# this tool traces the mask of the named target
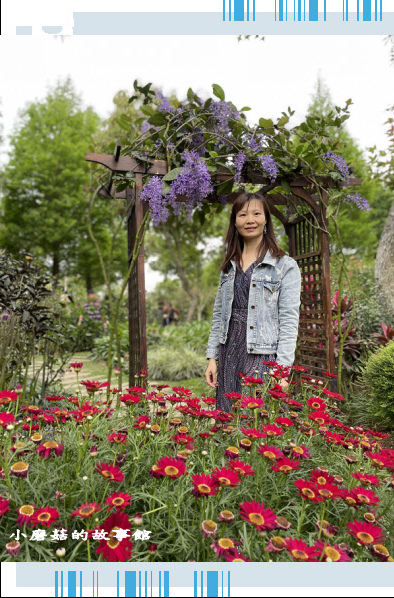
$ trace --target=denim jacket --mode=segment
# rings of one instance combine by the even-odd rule
[[[301,276],[299,268],[295,260],[287,255],[275,259],[268,250],[262,262],[254,267],[251,279],[248,305],[247,324],[247,352],[259,354],[277,354],[276,361],[283,365],[293,365],[298,332],[301,283]],[[220,273],[219,284],[214,306],[211,329],[208,342],[206,357],[218,359],[219,343],[226,343],[234,293],[234,281],[236,269],[236,262],[231,259],[231,267],[228,274]]]

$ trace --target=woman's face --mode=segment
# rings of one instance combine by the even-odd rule
[[[245,240],[254,239],[261,239],[263,235],[264,227],[266,220],[262,203],[256,199],[252,199],[243,206],[238,212],[236,216],[235,225],[239,233]]]

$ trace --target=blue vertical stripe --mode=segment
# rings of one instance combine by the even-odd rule
[[[125,596],[126,598],[130,597],[135,598],[136,596],[136,571],[125,571]]]
[[[83,589],[82,576],[82,571],[80,571],[80,596],[81,598],[83,594],[83,590],[82,587]]]
[[[229,21],[231,21],[231,0],[229,0]]]
[[[203,598],[204,594],[203,593],[204,588],[203,575],[203,571],[201,571],[201,589],[200,587],[201,594],[201,598]]]
[[[249,21],[249,0],[247,0],[247,21]]]
[[[224,594],[224,587],[223,583],[224,575],[222,570],[222,576],[221,574],[222,582],[222,598],[223,598]]]
[[[55,597],[57,598],[58,596],[58,571],[55,571]]]
[[[96,597],[98,598],[98,570],[96,573]]]
[[[197,598],[197,571],[194,571],[194,598]]]
[[[318,0],[309,0],[309,21],[318,21]]]
[[[279,21],[283,21],[283,0],[279,0]]]
[[[119,571],[117,571],[117,597],[119,598]]]
[[[302,11],[301,0],[298,0],[298,21],[301,21],[301,15]]]
[[[255,21],[255,0],[253,0],[253,21]]]
[[[159,571],[159,598],[161,598],[161,571]]]
[[[223,21],[225,21],[225,0],[223,0]]]
[[[244,21],[244,0],[234,0],[234,21]]]
[[[94,598],[94,594],[95,596],[94,591],[95,584],[94,575],[94,570],[92,575],[93,577],[92,585],[93,593],[92,592],[93,598]]]
[[[287,20],[288,11],[287,4],[287,0],[286,1],[286,22]]]
[[[147,598],[148,594],[147,593],[148,586],[147,577],[147,571],[145,571],[145,597]]]
[[[217,598],[218,596],[218,571],[207,571],[207,597],[212,597]]]
[[[324,0],[324,21],[326,21],[326,0]]]
[[[68,596],[76,598],[76,571],[68,571]]]
[[[61,597],[63,597],[63,571],[61,571]]]
[[[153,575],[151,570],[151,598],[152,598],[153,586],[152,575]]]
[[[142,588],[141,579],[141,571],[139,571],[139,597],[141,597]]]
[[[359,0],[357,0],[357,21],[359,21]]]
[[[164,571],[164,597],[169,597],[169,571]]]
[[[371,21],[371,0],[363,0],[363,21]]]
[[[382,0],[380,0],[380,21],[382,21]]]
[[[230,571],[228,571],[228,598],[230,598],[231,593],[230,592]]]

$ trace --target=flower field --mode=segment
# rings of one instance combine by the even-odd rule
[[[0,473],[1,561],[240,561],[329,561],[392,561],[394,556],[394,450],[381,447],[383,434],[346,425],[340,408],[345,398],[327,389],[331,375],[327,371],[324,380],[312,379],[302,367],[285,368],[270,361],[270,378],[266,381],[241,375],[243,392],[229,394],[235,406],[230,414],[215,409],[215,399],[205,396],[197,397],[184,387],[135,386],[123,393],[104,384],[83,380],[77,397],[46,396],[47,409],[20,404],[20,395],[12,389],[0,392],[1,469]],[[287,376],[290,382],[284,393],[277,382]],[[83,364],[72,364],[78,372]],[[138,380],[144,380],[146,373],[142,371]]]

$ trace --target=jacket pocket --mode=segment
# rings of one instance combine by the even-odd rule
[[[275,281],[263,280],[264,298],[265,302],[270,304],[278,302],[279,291],[280,287],[280,281]]]

